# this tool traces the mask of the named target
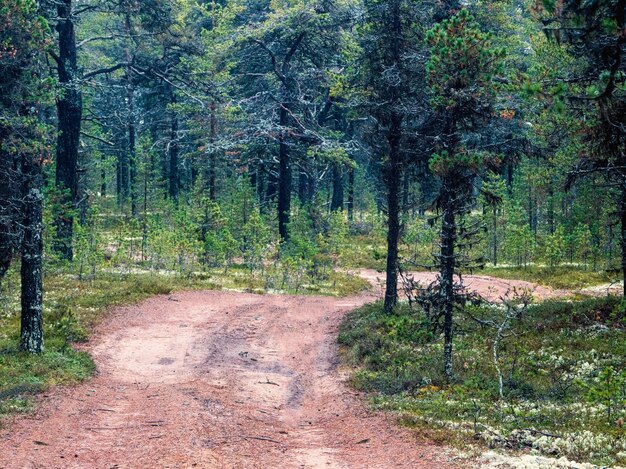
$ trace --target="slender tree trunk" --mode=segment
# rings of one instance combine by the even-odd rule
[[[307,173],[305,168],[301,168],[298,177],[298,197],[301,205],[306,205],[309,201],[308,194],[309,196],[309,177]]]
[[[62,92],[57,99],[58,133],[56,155],[56,186],[64,193],[61,197],[61,212],[56,214],[56,238],[54,244],[55,251],[65,260],[71,261],[73,257],[72,243],[73,231],[73,216],[72,212],[78,200],[78,157],[82,112],[82,96],[78,80],[77,53],[74,25],[72,14],[72,0],[61,0],[57,2],[57,28],[59,44],[59,54],[57,60],[58,77]]]
[[[387,313],[391,312],[397,303],[398,297],[398,245],[400,234],[400,198],[402,187],[402,175],[400,146],[402,118],[395,113],[391,119],[388,141],[389,145],[389,159],[385,173],[385,180],[387,188],[388,216],[387,251],[386,274],[386,287],[384,301],[384,309]]]
[[[106,157],[104,153],[103,152],[101,157],[100,180],[100,195],[102,198],[106,198],[107,194],[107,184],[106,175],[107,177],[106,170]]]
[[[136,128],[134,122],[132,119],[128,126],[128,147],[129,169],[129,186],[131,202],[131,213],[134,218],[138,215],[138,211],[137,180],[137,169],[136,146]]]
[[[622,183],[621,192],[620,210],[621,232],[621,264],[624,284],[623,289],[623,295],[626,299],[626,183]]]
[[[285,241],[289,239],[288,226],[290,218],[291,197],[292,175],[289,151],[284,135],[282,135],[279,142],[279,167],[278,190],[278,216],[279,232],[281,239]],[[288,123],[288,116],[286,106],[284,103],[280,110],[280,120],[281,132],[283,132]]]
[[[22,255],[21,266],[21,330],[20,349],[32,353],[40,353],[43,349],[43,296],[42,273],[43,239],[43,183],[40,163],[27,156],[22,163],[23,173],[22,189],[23,197],[23,235],[21,251]]]
[[[209,196],[210,200],[216,201],[216,172],[218,152],[213,147],[209,153],[208,171],[208,175],[207,179]],[[210,127],[210,142],[212,146],[214,145],[217,139],[217,127],[216,104],[211,102]]]
[[[547,209],[548,227],[549,234],[554,234],[555,230],[555,223],[554,200],[554,193],[551,186],[548,191],[548,195],[547,200],[548,205]]]
[[[131,215],[135,217],[138,216],[136,178],[137,173],[136,162],[136,129],[134,99],[134,83],[131,69],[127,66],[126,70],[127,90],[127,107],[128,111],[127,136],[128,140],[127,157],[129,171],[128,188],[130,193],[131,205]],[[130,13],[127,12],[125,16],[125,27],[129,40],[133,33]],[[127,43],[125,50],[127,63],[132,63],[133,58],[130,49],[130,47]]]
[[[444,178],[443,182],[442,201],[442,216],[440,262],[440,284],[442,298],[444,319],[444,370],[447,380],[453,380],[453,364],[452,360],[453,352],[453,322],[455,254],[456,234],[455,192],[453,187],[454,181],[450,178]]]
[[[344,202],[343,173],[343,169],[339,163],[335,163],[333,166],[333,190],[331,204],[331,211],[338,211],[343,210]]]
[[[498,242],[497,225],[498,227],[497,218],[497,207],[495,206],[492,208],[493,212],[493,236],[492,240],[493,244],[493,263],[494,267],[497,266],[497,256]]]
[[[410,198],[410,184],[411,176],[410,171],[406,170],[408,171],[404,171],[402,185],[403,183],[402,196],[402,212],[405,217],[408,213]]]
[[[180,181],[178,168],[179,164],[178,128],[178,117],[176,111],[173,110],[171,116],[170,140],[169,147],[169,196],[177,205],[179,195]],[[171,103],[176,104],[176,98],[172,89]]]
[[[130,186],[129,169],[129,157],[127,149],[125,145],[120,148],[117,159],[118,175],[117,187],[118,193],[118,204],[121,209],[128,201],[130,192],[129,190]]]
[[[355,169],[351,168],[349,172],[348,185],[348,199],[347,203],[348,219],[351,223],[353,221],[354,213],[354,195],[355,173]]]

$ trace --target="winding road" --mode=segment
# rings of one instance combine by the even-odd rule
[[[113,309],[84,348],[93,355],[98,371],[96,377],[76,387],[53,389],[40,398],[36,414],[12,419],[0,433],[0,468],[407,468],[453,468],[468,464],[455,457],[453,451],[420,438],[416,433],[395,424],[393,417],[368,410],[366,399],[346,384],[347,372],[339,366],[336,338],[343,314],[376,298],[373,292],[346,298],[251,294],[234,292],[206,291],[157,296],[136,305]],[[488,294],[496,288],[504,288],[501,280],[476,276],[471,287]],[[377,273],[364,270],[361,275],[376,284]],[[504,281],[508,286],[533,287],[525,282]]]

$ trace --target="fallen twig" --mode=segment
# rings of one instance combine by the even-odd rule
[[[271,385],[280,386],[278,383],[272,382],[266,377],[266,382],[259,381],[258,384],[267,384]]]
[[[282,442],[268,437],[258,436],[248,436],[242,435],[241,438],[244,439],[253,439],[258,440],[271,442],[279,444],[285,444]]]

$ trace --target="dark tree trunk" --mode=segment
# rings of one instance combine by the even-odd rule
[[[129,65],[125,70],[126,74],[127,88],[126,90],[128,119],[127,128],[127,140],[128,188],[130,194],[131,204],[131,215],[135,217],[138,215],[136,179],[137,179],[136,156],[136,131],[134,99],[135,98],[133,77],[131,69]],[[125,30],[129,40],[133,36],[131,17],[128,11],[125,16]],[[125,49],[126,60],[128,64],[132,63],[133,59],[128,43]]]
[[[216,172],[218,152],[213,148],[209,153],[207,180],[209,197],[211,201],[216,201]],[[214,146],[217,138],[217,127],[216,104],[211,102],[210,127],[210,142],[211,146]]]
[[[497,214],[498,214],[496,205],[492,208],[493,212],[493,219],[492,221],[493,225],[492,227],[493,231],[492,238],[493,247],[492,245],[493,253],[493,263],[494,267],[497,266],[497,259],[498,239],[498,235],[497,231],[498,223]]]
[[[355,169],[351,168],[349,171],[348,188],[348,198],[347,203],[348,219],[351,223],[353,221],[354,213],[354,193],[355,173]]]
[[[555,230],[555,223],[554,200],[554,193],[552,188],[550,187],[548,191],[547,198],[548,207],[547,208],[547,216],[548,228],[549,234],[554,234]]]
[[[344,209],[344,205],[343,170],[342,166],[338,162],[333,165],[333,193],[330,207],[332,211],[339,211]]]
[[[410,183],[411,175],[409,170],[404,172],[403,176],[402,207],[402,212],[405,217],[408,212],[410,199]]]
[[[513,196],[513,181],[514,167],[513,163],[508,163],[507,165],[506,176],[506,180],[507,192],[509,196]]]
[[[120,208],[124,206],[128,200],[129,196],[129,161],[127,149],[123,145],[119,151],[117,157],[117,194],[118,204]]]
[[[82,113],[82,96],[79,85],[78,78],[76,39],[72,14],[72,0],[60,0],[57,4],[58,23],[56,28],[58,33],[59,47],[59,54],[57,60],[57,68],[59,81],[62,91],[57,100],[58,128],[58,134],[56,156],[56,186],[63,192],[61,203],[61,213],[56,213],[56,237],[54,245],[55,250],[63,259],[71,261],[73,257],[72,243],[73,229],[73,217],[72,212],[78,200],[78,179],[77,175],[79,142],[80,136]]]
[[[309,176],[306,171],[305,168],[301,168],[298,177],[298,196],[299,200],[302,205],[306,205],[310,201],[308,195],[309,197]]]
[[[131,201],[131,213],[133,217],[137,217],[138,213],[137,178],[136,144],[136,128],[134,123],[131,118],[131,121],[128,126],[128,146],[129,180],[129,186]]]
[[[269,204],[275,201],[277,193],[277,189],[278,183],[277,178],[272,168],[266,168],[267,172],[266,175],[265,198],[265,203]]]
[[[620,210],[621,232],[621,264],[624,284],[623,289],[623,295],[626,299],[626,184],[622,183],[621,191]]]
[[[452,380],[453,376],[453,366],[452,362],[453,346],[453,324],[454,290],[455,253],[456,235],[456,215],[454,183],[453,178],[448,177],[443,179],[442,186],[442,195],[441,199],[442,211],[441,241],[440,260],[440,284],[442,299],[444,319],[444,371],[448,380]]]
[[[289,149],[285,140],[286,136],[282,135],[279,144],[279,167],[278,190],[278,218],[279,232],[281,239],[285,241],[289,239],[288,226],[290,218],[291,197],[292,175]],[[283,132],[288,123],[288,116],[286,106],[284,103],[280,110],[280,120],[281,132]]]
[[[172,111],[171,118],[170,138],[169,149],[169,195],[171,199],[177,203],[178,202],[180,182],[178,167],[179,167],[179,157],[178,134],[178,117],[176,111]],[[172,91],[171,101],[172,105],[176,103],[176,98],[174,93]]]
[[[401,83],[389,87],[387,91],[388,95],[388,102],[384,105],[388,109],[383,116],[383,121],[388,129],[386,133],[388,157],[387,161],[384,165],[384,179],[387,195],[388,222],[387,243],[386,278],[386,287],[384,301],[384,311],[390,313],[398,302],[398,246],[400,235],[400,222],[402,181],[403,175],[401,144],[402,134],[403,110],[399,108],[405,92]],[[388,59],[385,65],[391,69],[401,70],[402,66],[402,53],[404,46],[405,37],[403,33],[401,5],[399,1],[390,1],[389,6],[389,26],[390,32],[385,46]]]
[[[101,158],[100,181],[100,195],[102,198],[106,198],[107,194],[107,183],[106,176],[107,178],[106,169],[106,156],[103,152]]]
[[[20,348],[30,353],[40,353],[43,349],[43,296],[42,273],[43,237],[43,184],[40,164],[36,161],[29,157],[25,157],[22,165],[23,231],[23,236],[21,250],[22,257],[21,264],[21,331]]]
[[[391,119],[388,141],[389,145],[389,160],[385,169],[385,181],[387,188],[388,216],[387,251],[386,274],[386,287],[384,301],[384,312],[391,312],[397,303],[398,297],[398,245],[400,234],[400,193],[402,189],[401,153],[400,151],[402,118],[395,113]]]

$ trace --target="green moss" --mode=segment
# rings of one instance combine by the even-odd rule
[[[354,386],[372,393],[372,403],[377,408],[400,413],[405,424],[417,427],[436,438],[446,434],[449,440],[465,447],[480,444],[517,449],[533,448],[545,454],[603,465],[617,464],[624,451],[626,433],[621,422],[626,419],[626,398],[616,391],[626,379],[626,328],[624,303],[617,297],[586,299],[578,302],[548,301],[530,307],[520,320],[514,321],[498,349],[504,381],[504,399],[500,399],[497,373],[493,360],[494,329],[480,325],[463,312],[457,311],[454,365],[457,380],[448,384],[443,374],[442,338],[423,314],[402,304],[391,314],[385,314],[380,303],[365,306],[349,314],[341,328],[339,339],[346,362],[355,367],[351,382]],[[499,323],[504,316],[502,309],[473,306],[470,315]]]

